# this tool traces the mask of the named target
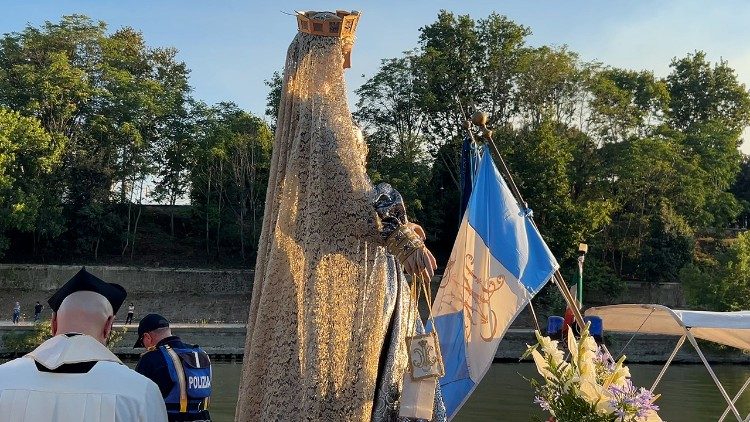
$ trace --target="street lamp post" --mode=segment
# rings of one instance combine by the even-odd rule
[[[585,258],[588,248],[587,244],[583,243],[579,243],[578,250],[579,255],[577,261],[578,261],[579,277],[577,285],[577,293],[578,303],[579,309],[583,307],[583,267]]]

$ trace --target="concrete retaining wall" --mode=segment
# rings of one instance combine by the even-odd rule
[[[136,309],[135,320],[144,315],[153,312],[162,314],[174,322],[245,322],[249,306],[253,272],[249,270],[217,270],[91,266],[86,269],[106,281],[121,284],[128,292],[128,298],[118,314],[119,320],[124,320],[127,312],[127,305],[132,302]],[[47,298],[61,285],[80,270],[80,266],[34,265],[18,265],[0,264],[0,320],[10,319],[14,301],[21,302],[22,312],[27,320],[33,317],[33,306],[37,300],[46,305]],[[44,317],[50,317],[50,310],[45,308]]]
[[[673,308],[685,308],[686,304],[684,292],[681,283],[661,283],[639,282],[627,282],[626,287],[623,292],[619,297],[610,297],[598,292],[593,292],[587,295],[584,295],[584,299],[587,304],[593,304],[634,303],[661,304]]]
[[[676,345],[679,338],[674,336],[641,334],[613,333],[605,333],[604,341],[609,351],[617,358],[624,354],[628,363],[664,363]],[[500,344],[496,354],[496,359],[511,361],[517,361],[526,348],[526,344],[534,344],[536,340],[532,332],[524,329],[515,330],[511,329]],[[700,348],[710,363],[725,363],[750,364],[750,356],[748,352],[707,342],[699,341]],[[674,363],[701,364],[701,359],[687,340],[675,357]]]
[[[133,302],[136,308],[135,320],[151,311],[162,314],[174,322],[209,322],[242,323],[246,321],[252,286],[253,270],[219,270],[91,266],[86,269],[107,281],[122,284],[129,294],[126,304]],[[10,319],[13,303],[20,300],[25,319],[33,318],[33,305],[38,300],[44,304],[53,291],[79,270],[80,266],[30,265],[0,264],[0,321]],[[682,287],[679,283],[654,284],[645,282],[629,282],[623,294],[615,298],[594,292],[586,296],[587,305],[597,305],[609,303],[657,303],[672,307],[683,308],[685,303]],[[515,327],[530,327],[532,319],[524,314]],[[122,321],[127,311],[125,307],[118,316]],[[436,292],[440,277],[436,277],[433,291]],[[45,316],[49,318],[49,310],[45,310]]]

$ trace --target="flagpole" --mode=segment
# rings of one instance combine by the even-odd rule
[[[485,126],[488,120],[488,115],[483,112],[475,112],[471,117],[471,121],[466,120],[464,126],[471,137],[472,141],[477,142],[471,129],[471,122],[482,130],[482,137],[491,147],[498,159],[501,165],[500,170],[508,182],[510,188],[517,202],[523,207],[524,211],[529,210],[528,205],[524,200],[503,158],[492,137],[492,131]],[[577,323],[581,328],[585,327],[583,316],[576,300],[572,295],[567,287],[562,275],[558,268],[553,275],[553,280],[562,294],[568,306],[572,309],[574,317]],[[538,229],[532,215],[527,216],[534,227]],[[462,114],[466,117],[464,110],[459,101]]]

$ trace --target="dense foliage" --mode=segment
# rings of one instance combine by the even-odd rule
[[[146,240],[140,258],[150,255],[152,262],[170,262],[170,256],[188,256],[187,263],[221,262],[225,255],[239,262],[250,260],[259,229],[272,134],[266,123],[230,103],[208,106],[191,99],[187,65],[176,59],[176,49],[148,47],[141,33],[131,28],[122,28],[108,34],[106,24],[81,16],[67,16],[57,23],[48,22],[38,28],[30,26],[18,33],[7,34],[0,39],[0,254],[6,251],[15,260],[138,260],[141,240]],[[187,212],[175,206],[189,198],[192,206]],[[171,207],[147,209],[146,204],[157,202]]]
[[[680,278],[684,284],[689,301],[700,309],[712,309],[720,311],[734,311],[747,310],[750,303],[750,232],[743,232],[736,239],[714,245],[715,249],[711,254],[699,253],[694,262],[683,267],[680,273]]]
[[[615,280],[680,281],[680,272],[694,260],[697,238],[732,236],[725,230],[746,221],[748,199],[747,164],[738,150],[742,131],[750,122],[750,96],[727,62],[709,63],[702,51],[672,60],[669,76],[660,79],[650,72],[616,68],[597,63],[584,63],[568,47],[533,47],[525,44],[531,30],[496,14],[477,20],[443,11],[434,23],[422,28],[419,45],[399,58],[384,60],[379,71],[360,88],[357,116],[369,135],[372,173],[377,179],[409,181],[397,187],[413,192],[411,211],[433,236],[430,240],[443,259],[447,255],[458,217],[456,209],[448,205],[458,198],[457,164],[463,133],[460,123],[474,110],[489,111],[496,142],[527,201],[534,210],[536,220],[556,256],[569,268],[578,242],[590,244],[589,263],[595,266],[598,286],[615,293],[621,288]]]
[[[496,13],[479,20],[442,11],[433,23],[420,29],[419,44],[401,56],[383,60],[381,67],[359,88],[355,115],[368,140],[370,173],[374,182],[388,181],[406,197],[410,217],[427,228],[429,244],[444,262],[451,249],[459,218],[459,160],[465,116],[478,109],[488,112],[494,137],[552,250],[567,268],[580,241],[590,244],[589,262],[595,269],[597,284],[615,293],[621,280],[673,281],[710,279],[721,286],[743,268],[739,246],[705,248],[700,244],[734,236],[726,229],[745,226],[750,209],[750,163],[738,152],[742,131],[750,122],[750,95],[727,62],[710,63],[701,51],[673,59],[668,76],[661,78],[648,71],[615,68],[599,63],[585,63],[568,47],[527,45],[532,30]],[[0,37],[0,251],[8,259],[34,261],[110,261],[171,263],[179,256],[183,265],[247,265],[252,263],[260,228],[281,81],[278,73],[270,77],[267,112],[270,124],[228,102],[209,106],[192,98],[187,65],[177,60],[175,49],[147,47],[142,34],[130,27],[108,32],[106,24],[80,16],[68,17]],[[713,272],[712,265],[728,269]]]
[[[4,348],[9,355],[18,355],[27,353],[36,348],[52,336],[52,327],[51,320],[43,320],[34,323],[32,330],[15,330],[9,331],[3,335],[2,339]],[[128,330],[126,326],[112,329],[106,345],[112,350],[119,346]]]

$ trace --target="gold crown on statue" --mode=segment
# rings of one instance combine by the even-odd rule
[[[315,35],[330,36],[344,38],[353,37],[360,17],[360,12],[356,11],[348,11],[338,10],[335,12],[330,12],[306,11],[308,12],[297,11],[296,13],[299,31]]]
[[[337,37],[342,39],[344,60],[344,68],[351,67],[350,56],[354,41],[354,36],[361,13],[357,11],[351,11],[337,10],[336,12],[302,11],[297,11],[296,13],[299,32],[322,36]]]

